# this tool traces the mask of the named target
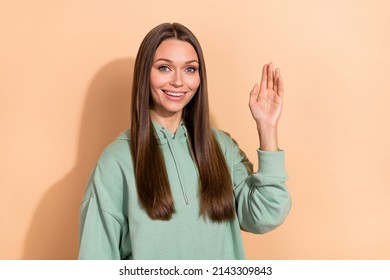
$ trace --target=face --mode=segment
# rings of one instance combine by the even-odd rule
[[[155,53],[151,73],[150,80],[152,104],[151,105],[151,113],[152,119],[176,117],[177,119],[181,119],[182,112],[183,108],[187,105],[195,94],[200,84],[199,63],[197,53],[190,43],[175,39],[167,39],[160,44]]]

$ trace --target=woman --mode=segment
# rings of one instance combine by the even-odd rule
[[[189,29],[177,23],[165,23],[154,28],[146,36],[141,44],[135,63],[132,94],[132,113],[131,128],[119,136],[102,154],[91,176],[81,208],[80,259],[245,259],[240,229],[255,233],[268,232],[283,223],[290,209],[290,197],[284,182],[287,178],[284,168],[284,152],[278,149],[277,138],[277,124],[281,114],[283,97],[283,84],[279,69],[273,70],[272,64],[264,65],[260,87],[256,85],[251,91],[249,105],[258,130],[260,143],[258,172],[253,173],[251,164],[235,142],[228,134],[210,127],[205,63],[200,45]]]

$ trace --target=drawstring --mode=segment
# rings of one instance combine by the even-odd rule
[[[160,131],[162,132],[167,140],[168,146],[172,155],[175,165],[179,180],[182,192],[186,205],[190,204],[189,203],[183,182],[181,175],[181,173],[178,167],[178,163],[174,152],[170,137],[167,134],[164,127],[161,127]]]
[[[195,158],[194,157],[193,151],[191,146],[190,143],[190,139],[188,137],[187,129],[185,125],[182,122],[181,125],[184,131],[185,136],[187,140],[187,144],[190,154],[190,155],[195,166],[196,172],[198,176],[199,179],[199,174]]]

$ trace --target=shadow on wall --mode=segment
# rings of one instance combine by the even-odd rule
[[[99,70],[92,80],[87,93],[80,129],[77,163],[63,178],[50,187],[40,202],[34,215],[26,238],[23,259],[77,259],[78,253],[79,215],[80,205],[89,176],[101,153],[106,146],[118,136],[120,132],[128,128],[130,123],[130,109],[131,91],[134,63],[134,58],[126,58],[112,61],[108,63]]]

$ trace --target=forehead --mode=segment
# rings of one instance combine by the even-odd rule
[[[155,53],[155,60],[162,59],[166,59],[174,61],[183,61],[198,60],[197,54],[194,48],[191,44],[187,42],[182,40],[172,39],[167,39],[162,42],[157,49]]]

